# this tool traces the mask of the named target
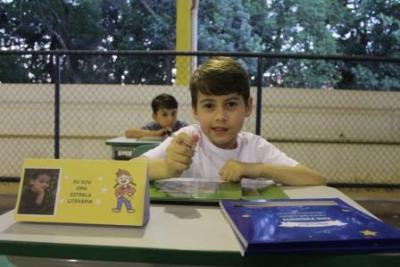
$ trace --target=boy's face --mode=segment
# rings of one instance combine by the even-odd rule
[[[118,181],[118,184],[125,185],[129,184],[132,179],[131,176],[125,175],[121,175],[117,177]]]
[[[50,187],[50,179],[51,179],[49,175],[45,174],[40,174],[36,179],[32,179],[31,181],[31,185],[34,189],[45,190]]]
[[[177,109],[169,109],[161,108],[154,114],[153,112],[153,120],[159,124],[162,128],[172,128],[175,123],[177,119]]]
[[[196,105],[193,109],[194,116],[198,120],[202,130],[213,144],[224,149],[234,149],[237,145],[237,134],[241,131],[245,118],[251,115],[252,107],[252,99],[250,96],[246,107],[243,97],[238,94],[234,93],[226,95],[216,96],[218,95],[206,95],[199,92]]]

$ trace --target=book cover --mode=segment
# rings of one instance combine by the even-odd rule
[[[15,221],[67,223],[142,226],[147,221],[149,214],[149,200],[147,174],[147,160],[127,161],[48,159],[29,159],[24,161],[21,176],[20,187],[15,212]]]
[[[344,253],[348,252],[355,253],[400,251],[400,231],[369,215],[357,210],[338,198],[330,199],[293,199],[271,200],[241,200],[237,201],[221,200],[220,205],[224,214],[242,245],[244,255],[260,253]]]

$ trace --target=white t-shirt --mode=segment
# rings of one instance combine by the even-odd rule
[[[176,134],[183,132],[187,133],[188,135],[197,134],[199,139],[195,148],[195,151],[190,168],[182,173],[181,177],[188,177],[201,178],[209,180],[219,180],[219,171],[228,160],[236,160],[241,162],[254,163],[266,163],[290,166],[296,166],[298,162],[289,157],[263,138],[257,135],[247,132],[242,132],[238,134],[237,139],[238,146],[234,149],[222,149],[214,145],[202,131],[198,124],[193,124],[180,129]],[[169,137],[156,148],[150,150],[143,154],[146,158],[165,158],[166,154],[166,150],[173,138]]]

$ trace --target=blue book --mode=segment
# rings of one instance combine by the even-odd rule
[[[219,202],[225,216],[232,227],[242,246],[244,255],[262,253],[307,253],[311,254],[320,253],[358,253],[381,252],[400,252],[400,230],[390,226],[381,221],[354,208],[338,198],[330,198],[328,199],[298,199],[264,200],[223,200]]]

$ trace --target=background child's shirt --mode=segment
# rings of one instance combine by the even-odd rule
[[[142,129],[147,130],[149,130],[156,131],[161,129],[161,127],[158,123],[154,122],[150,122],[142,127]],[[182,121],[177,120],[173,126],[172,129],[173,133],[174,132],[188,125],[188,124]]]
[[[222,149],[214,145],[202,131],[198,124],[194,124],[181,129],[176,133],[184,132],[189,135],[196,134],[200,137],[195,149],[195,151],[190,168],[182,173],[181,177],[194,177],[212,179],[220,179],[218,172],[228,160],[236,160],[241,162],[254,163],[266,163],[290,166],[294,166],[299,163],[288,156],[266,140],[260,136],[247,132],[240,132],[237,137],[238,146],[234,149]],[[172,140],[173,137],[169,137],[157,147],[143,154],[148,158],[165,158],[166,154],[166,150]]]

